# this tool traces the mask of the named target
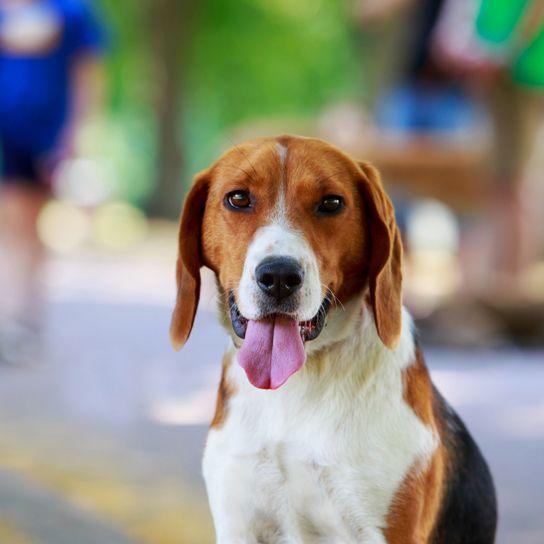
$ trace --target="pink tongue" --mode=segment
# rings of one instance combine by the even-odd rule
[[[249,380],[255,387],[263,389],[275,389],[283,385],[288,378],[303,366],[306,356],[297,321],[289,317],[277,315],[265,320],[255,321],[248,321],[245,339],[238,355],[238,361],[246,373]]]

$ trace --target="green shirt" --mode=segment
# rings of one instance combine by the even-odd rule
[[[532,9],[535,3],[541,0],[482,0],[476,23],[476,30],[482,39],[504,51],[513,77],[519,84],[527,86],[544,88],[544,27],[541,20],[533,31],[531,36],[522,36],[518,30],[521,23],[526,24],[525,16],[528,9]]]

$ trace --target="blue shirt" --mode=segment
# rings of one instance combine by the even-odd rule
[[[103,45],[103,32],[88,5],[80,0],[38,0],[17,4],[0,1],[0,136],[27,149],[44,150],[51,148],[55,143],[69,112],[70,86],[70,68],[77,55],[99,53]]]

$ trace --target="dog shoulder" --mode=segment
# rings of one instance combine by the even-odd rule
[[[476,544],[493,544],[497,517],[495,492],[490,472],[482,455],[463,422],[433,385],[420,348],[416,347],[415,360],[403,372],[404,399],[421,421],[437,435],[440,444],[425,465],[416,462],[405,478],[392,503],[384,533],[388,544],[427,542],[435,544],[462,544],[469,542]]]
[[[399,544],[428,542],[434,528],[436,519],[440,511],[444,488],[447,453],[441,439],[441,424],[434,409],[434,395],[432,383],[419,346],[417,345],[412,362],[403,371],[403,399],[421,422],[433,435],[437,441],[437,446],[430,456],[425,459],[416,459],[405,477],[394,498],[390,509],[384,534],[388,544]]]

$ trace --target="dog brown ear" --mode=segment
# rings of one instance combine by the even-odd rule
[[[397,345],[400,337],[401,329],[402,297],[402,243],[395,219],[393,206],[383,187],[378,171],[372,166],[365,162],[358,162],[363,174],[361,186],[363,202],[367,215],[369,234],[369,282],[370,300],[373,311],[378,334],[384,345],[390,349],[394,349]]]
[[[208,170],[195,177],[192,187],[186,197],[180,219],[178,241],[178,255],[176,267],[177,296],[170,327],[170,334],[171,342],[175,350],[181,349],[187,340],[192,329],[198,305],[200,293],[200,269],[202,265],[201,230],[208,191],[209,181]]]

